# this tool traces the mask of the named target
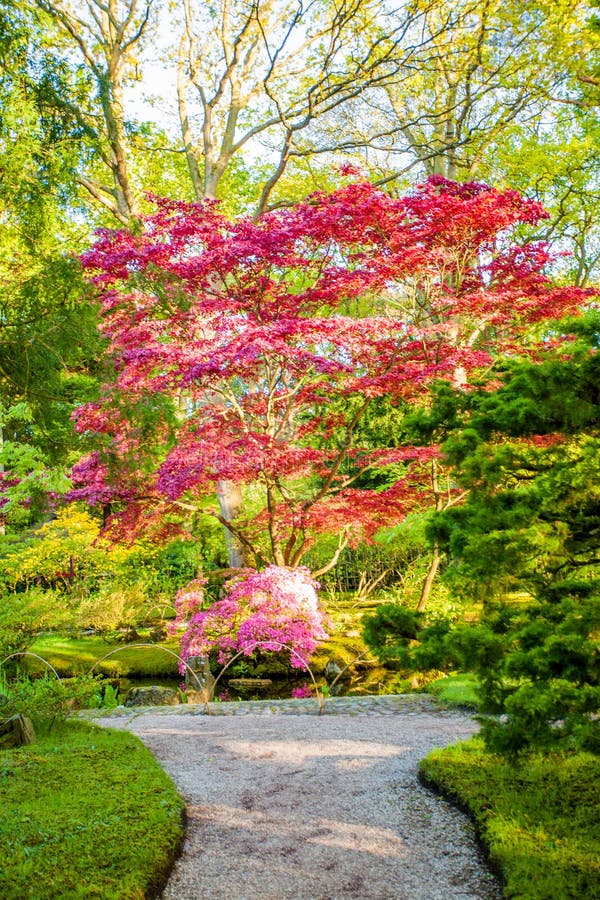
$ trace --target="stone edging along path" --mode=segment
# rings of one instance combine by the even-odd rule
[[[140,715],[194,715],[224,716],[239,715],[319,715],[319,703],[314,699],[284,699],[282,700],[256,700],[252,701],[212,702],[207,705],[180,704],[173,706],[149,707],[128,707],[120,706],[112,710],[100,710],[83,711],[80,715],[94,719],[105,718],[125,717],[131,720]],[[386,715],[431,713],[441,717],[456,717],[456,708],[448,708],[441,705],[429,694],[408,694],[331,697],[324,700],[322,715],[343,715],[356,716],[371,715],[375,713]]]
[[[187,804],[188,824],[183,852],[164,891],[165,900],[373,900],[499,900],[501,888],[484,864],[468,818],[418,783],[417,762],[431,750],[472,736],[478,728],[466,712],[439,708],[433,699],[422,695],[329,698],[320,717],[315,700],[258,701],[210,704],[210,716],[200,706],[121,709],[96,719],[102,725],[130,730],[144,741],[175,782]]]

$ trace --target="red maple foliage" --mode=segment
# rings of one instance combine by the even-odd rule
[[[356,446],[356,428],[373,398],[388,397],[394,403],[422,398],[433,380],[444,378],[464,387],[471,373],[489,365],[493,354],[522,347],[530,325],[575,312],[583,294],[573,288],[553,287],[543,272],[551,253],[543,243],[515,246],[510,237],[513,226],[543,218],[544,209],[514,192],[432,178],[405,197],[395,200],[368,183],[353,184],[328,195],[315,194],[293,208],[267,213],[257,220],[228,221],[213,202],[187,203],[156,199],[157,213],[144,220],[142,233],[104,231],[83,260],[99,290],[115,373],[100,401],[80,408],[76,414],[78,431],[99,435],[98,450],[75,467],[76,495],[98,503],[116,502],[121,535],[166,522],[174,508],[192,509],[222,481],[253,485],[253,501],[263,500],[260,513],[226,522],[217,509],[211,510],[253,554],[258,564],[298,565],[319,532],[340,533],[342,543],[370,538],[380,526],[397,521],[430,496],[423,474],[435,453],[433,448],[403,448],[394,452]],[[402,462],[403,474],[389,488],[378,491],[359,487],[366,470]]]

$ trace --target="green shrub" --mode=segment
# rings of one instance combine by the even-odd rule
[[[0,697],[0,718],[7,718],[15,714],[26,714],[37,726],[49,721],[64,720],[73,709],[96,705],[99,688],[96,678],[82,677],[66,680],[60,680],[51,675],[34,680],[22,678],[10,683],[4,683]]]
[[[426,691],[432,694],[445,704],[473,708],[478,708],[480,702],[477,679],[472,675],[467,673],[446,676],[427,684]]]
[[[600,627],[600,581],[590,579],[587,583],[573,580],[554,583],[539,592],[539,597],[517,602],[488,601],[479,623],[456,623],[440,619],[432,622],[411,610],[388,604],[381,605],[365,625],[365,640],[383,660],[397,659],[407,669],[472,672],[478,681],[478,696],[483,737],[489,750],[514,757],[523,752],[578,748],[600,754],[600,721],[596,715],[600,707],[600,653],[596,636]]]
[[[34,590],[29,592],[18,594],[3,593],[0,597],[0,661],[11,654],[27,650],[34,641],[37,634],[45,623],[49,610],[43,591]]]
[[[119,581],[112,581],[102,586],[99,590],[83,598],[76,610],[75,619],[76,625],[82,628],[92,628],[101,632],[113,631],[120,626],[130,623],[136,623],[144,620],[143,611],[148,603],[144,585],[139,583],[129,585],[123,584]]]

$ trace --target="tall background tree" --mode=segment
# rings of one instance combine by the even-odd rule
[[[81,132],[58,116],[52,100],[61,87],[72,88],[71,74],[46,47],[35,22],[23,15],[21,8],[7,5],[2,9],[0,91],[0,151],[2,174],[0,185],[0,421],[3,443],[1,459],[6,478],[22,480],[30,469],[48,477],[46,465],[64,465],[74,442],[69,417],[73,404],[89,395],[94,358],[101,352],[94,310],[90,304],[81,300],[87,294],[77,258],[89,232],[78,223],[74,175],[82,153]],[[37,489],[30,478],[22,486],[23,497],[29,497],[29,510],[18,517],[30,521],[39,511],[31,496]]]

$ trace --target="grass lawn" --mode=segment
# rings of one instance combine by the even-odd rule
[[[183,802],[168,777],[137,738],[125,732],[110,731],[78,721],[56,724],[49,734],[39,736],[36,743],[16,749],[0,751],[0,780],[2,788],[2,814],[0,818],[0,896],[5,900],[41,900],[99,898],[131,900],[157,896],[178,852],[183,833]]]
[[[481,740],[474,740],[431,753],[421,764],[420,775],[426,783],[435,787],[472,815],[482,842],[488,850],[491,861],[501,873],[505,883],[505,896],[522,900],[599,900],[600,889],[600,759],[587,754],[536,756],[514,763],[485,752]]]
[[[112,643],[99,636],[77,637],[58,634],[45,634],[38,637],[30,650],[50,662],[63,678],[87,673],[96,662],[112,651],[117,650],[110,658],[99,664],[94,670],[95,674],[102,674],[114,677],[177,677],[177,659],[169,653],[165,652],[164,648],[177,653],[179,648],[179,639],[174,637],[152,647],[132,648],[126,644]],[[44,671],[44,664],[30,657],[24,657],[21,666],[27,671]],[[145,642],[142,636],[141,643]]]

